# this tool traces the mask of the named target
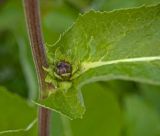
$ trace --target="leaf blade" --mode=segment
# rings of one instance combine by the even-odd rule
[[[56,83],[56,93],[52,93],[52,97],[57,93],[59,89],[64,90],[61,92],[76,92],[76,96],[77,96],[82,86],[88,83],[97,81],[118,79],[135,81],[152,84],[160,84],[160,69],[159,71],[160,65],[160,45],[159,47],[160,39],[160,33],[159,29],[160,21],[160,5],[156,5],[147,7],[145,6],[137,8],[129,9],[116,10],[111,12],[104,12],[90,11],[85,14],[80,16],[72,27],[66,32],[60,38],[55,45],[50,45],[48,48],[48,58],[50,66],[48,72],[49,81],[52,83]],[[72,65],[73,69],[71,80],[71,87],[64,87],[66,82],[57,80],[54,74],[56,67],[56,63],[62,60],[66,60]],[[69,116],[72,110],[64,111],[64,108],[61,107],[59,101],[59,111]],[[68,103],[74,107],[76,106],[70,100],[66,100],[66,104]],[[53,103],[53,100],[47,100],[48,106],[50,102]],[[77,119],[77,113],[72,115]],[[55,109],[53,105],[49,107]],[[79,105],[79,108],[82,108],[82,105]],[[71,90],[75,88],[76,91]],[[75,103],[81,103],[80,99],[80,101]],[[82,112],[78,114],[84,114]],[[58,101],[54,101],[56,103]]]

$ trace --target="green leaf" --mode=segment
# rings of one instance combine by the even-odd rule
[[[160,134],[160,118],[159,114],[155,109],[152,104],[149,103],[139,96],[134,95],[132,96],[127,96],[125,99],[125,109],[124,114],[125,126],[125,130],[124,135],[129,136],[159,136]]]
[[[51,108],[51,110],[53,110],[52,107],[54,107],[54,111],[55,110],[59,112],[61,112],[67,116],[72,119],[73,118],[82,118],[82,113],[84,113],[85,109],[84,105],[81,103],[84,101],[80,99],[82,98],[80,93],[78,94],[76,89],[72,88],[68,89],[70,90],[61,89],[62,88],[58,89],[57,90],[55,93],[53,93],[47,98],[43,100],[40,100],[40,103],[35,103],[38,104],[40,106],[44,106],[44,104],[46,108]],[[60,110],[63,109],[63,111]]]
[[[146,4],[144,5],[155,4],[159,2],[160,2],[160,0],[156,0],[152,1],[153,0],[115,0],[117,1],[111,0],[106,0],[108,1],[104,0],[100,0],[100,2],[97,0],[94,0],[93,4],[94,2],[94,5],[92,6],[97,7],[96,3],[97,4],[99,2],[100,8],[102,10],[110,10],[122,8],[128,8],[140,6]]]
[[[10,130],[0,132],[0,136],[37,136],[38,134],[38,129],[36,121],[37,123],[37,118],[36,120],[32,120],[34,121],[30,123],[27,127],[27,128],[24,129]]]
[[[160,114],[160,98],[159,100],[160,96],[160,86],[141,84],[140,86],[139,84],[139,87],[141,91],[141,93],[144,97],[146,101],[152,105],[153,105],[154,108],[157,109],[157,110]]]
[[[72,118],[81,118],[85,110],[82,97],[80,91],[81,87],[86,84],[92,82],[117,79],[137,81],[140,82],[154,84],[160,84],[160,61],[160,32],[159,28],[160,22],[160,5],[147,7],[145,6],[138,8],[119,10],[111,12],[103,12],[91,11],[85,14],[80,16],[72,27],[65,33],[61,37],[56,43],[55,45],[51,45],[47,47],[47,52],[49,63],[49,69],[44,68],[48,73],[46,81],[54,84],[56,88],[55,91],[50,90],[49,96],[44,100],[37,102],[42,106],[52,109],[56,110]],[[58,77],[56,72],[57,66],[57,62],[63,61],[64,60],[72,65],[72,75],[69,81],[65,81],[60,74]]]
[[[105,87],[101,87],[103,86],[97,82],[98,83],[93,83],[85,86],[82,89],[85,101],[85,104],[87,108],[86,113],[83,118],[83,119],[70,120],[64,116],[57,113],[53,113],[53,124],[56,124],[56,126],[53,125],[52,134],[52,135],[65,136],[90,136],[88,135],[97,136],[119,136],[120,134],[121,129],[122,125],[120,106],[118,102],[118,100],[116,96],[113,92],[114,91]]]
[[[0,33],[0,41],[1,45],[0,50],[0,83],[1,85],[6,87],[9,91],[15,92],[19,94],[24,97],[28,96],[27,95],[27,84],[26,84],[24,76],[22,71],[21,64],[19,61],[19,53],[17,43],[15,42],[14,35],[10,32],[12,31],[5,30],[1,32]],[[16,51],[16,55],[15,53]]]
[[[103,88],[99,83],[91,83],[93,84],[86,85],[86,86],[82,88],[83,93],[86,107],[86,113],[83,118],[84,119],[78,119],[70,121],[70,123],[72,130],[72,136],[120,136],[122,125],[122,114],[120,108],[120,104],[119,106],[118,100],[113,91],[107,88]]]
[[[33,60],[31,55],[31,51],[28,40],[25,21],[23,10],[23,6],[22,1],[3,1],[0,5],[0,19],[1,17],[0,25],[0,41],[1,45],[0,50],[0,83],[1,85],[6,87],[9,91],[15,92],[21,95],[22,96],[27,97],[29,94],[29,98],[35,99],[36,95],[37,86],[35,70],[33,63]],[[10,25],[10,22],[12,22],[12,25]],[[19,24],[18,26],[15,24]]]
[[[6,132],[17,132],[22,131],[31,126],[36,118],[36,108],[32,107],[23,99],[17,95],[11,93],[6,90],[5,88],[1,87],[0,88],[0,110],[1,108],[0,117],[0,134],[2,134]]]

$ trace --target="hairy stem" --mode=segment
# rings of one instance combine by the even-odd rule
[[[49,85],[45,83],[45,78],[46,74],[44,70],[43,71],[43,66],[46,67],[48,66],[46,57],[45,52],[45,50],[43,42],[43,38],[41,30],[40,18],[39,11],[39,4],[38,0],[24,0],[24,7],[28,29],[29,36],[30,40],[30,44],[32,49],[32,53],[36,69],[36,74],[37,72],[39,86],[40,94],[40,99],[43,99],[47,90],[50,86]],[[39,136],[49,136],[49,129],[50,111],[42,107],[40,107],[39,110]]]

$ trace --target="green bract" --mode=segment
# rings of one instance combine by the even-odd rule
[[[83,100],[80,89],[84,85],[91,82],[111,80],[116,79],[129,80],[153,84],[160,84],[160,14],[160,5],[147,7],[145,6],[137,8],[129,9],[116,10],[111,12],[104,12],[90,11],[80,16],[70,29],[62,35],[58,41],[53,45],[47,45],[47,52],[49,64],[49,68],[47,69],[48,73],[46,80],[48,82],[53,83],[56,87],[55,91],[51,92],[47,98],[36,103],[42,106],[53,109],[66,115],[72,118],[81,118],[85,111],[85,107],[83,103]],[[73,69],[72,72],[72,76],[69,80],[65,81],[60,79],[55,76],[55,64],[61,60],[65,60],[71,64]]]

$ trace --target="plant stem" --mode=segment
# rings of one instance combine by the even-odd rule
[[[49,85],[45,83],[45,78],[46,74],[42,66],[47,67],[48,67],[47,61],[45,53],[45,50],[43,42],[43,38],[41,30],[40,16],[39,11],[39,4],[38,0],[24,0],[24,7],[26,18],[27,25],[28,27],[28,31],[30,39],[30,44],[32,49],[32,53],[36,69],[36,74],[37,72],[39,86],[40,94],[40,99],[42,99],[45,97],[45,93],[50,86]],[[49,110],[42,107],[40,107],[39,110],[39,136],[49,136],[49,128],[50,112]]]

